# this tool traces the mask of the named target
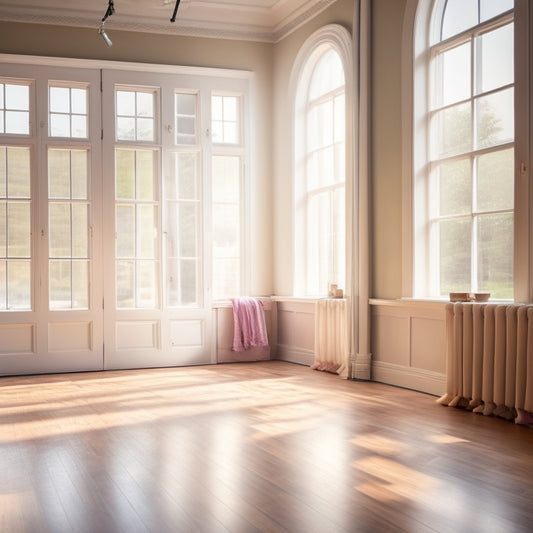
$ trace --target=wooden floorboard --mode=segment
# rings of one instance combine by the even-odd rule
[[[0,532],[100,532],[271,533],[418,532],[530,532],[533,524],[533,429],[502,420],[438,405],[430,395],[370,382],[355,382],[280,361],[196,367],[0,378]]]

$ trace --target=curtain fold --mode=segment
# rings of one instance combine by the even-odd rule
[[[322,299],[317,301],[315,308],[315,357],[312,369],[336,373],[344,378],[348,378],[349,362],[349,340],[347,318],[347,304],[345,299]]]

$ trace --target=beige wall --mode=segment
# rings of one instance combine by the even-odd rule
[[[274,177],[274,204],[276,208],[274,219],[275,251],[274,275],[275,293],[279,295],[292,295],[292,206],[291,129],[292,110],[289,95],[289,85],[292,67],[299,50],[307,38],[314,32],[325,25],[334,23],[342,25],[351,32],[353,21],[353,0],[338,0],[336,3],[274,46],[274,159],[273,163]]]
[[[402,27],[406,0],[373,0],[372,5],[372,128],[371,136],[372,156],[371,186],[372,190],[372,253],[371,257],[372,285],[370,293],[373,297],[394,299],[402,296],[402,207],[401,203],[402,141],[401,90],[402,38]]]

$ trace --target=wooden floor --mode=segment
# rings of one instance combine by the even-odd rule
[[[304,533],[369,532],[500,532],[531,532],[533,521],[533,429],[439,405],[432,396],[375,383],[350,381],[288,363],[274,361],[213,366],[30,377],[0,378],[0,531],[5,532],[128,532],[300,532]]]

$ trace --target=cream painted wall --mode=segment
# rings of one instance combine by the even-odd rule
[[[353,23],[353,10],[354,2],[350,0],[338,0],[336,3],[274,46],[274,92],[273,107],[275,111],[274,120],[274,153],[273,170],[275,215],[273,220],[274,230],[274,253],[276,259],[274,265],[274,280],[275,294],[287,296],[292,295],[293,274],[292,269],[292,178],[291,157],[292,111],[289,90],[289,85],[292,67],[298,52],[305,41],[313,32],[326,25],[336,23],[342,25],[351,31]]]
[[[372,280],[371,295],[377,298],[393,299],[402,297],[402,182],[402,119],[401,112],[402,96],[401,91],[402,29],[406,0],[373,0],[372,5],[372,126],[371,138],[372,152],[371,190],[372,202],[372,245],[371,262]]]
[[[253,143],[256,148],[252,155],[252,172],[255,177],[251,185],[250,198],[250,241],[252,262],[251,266],[250,293],[254,295],[271,295],[273,291],[273,252],[272,215],[272,81],[273,77],[272,44],[164,35],[151,35],[134,32],[115,31],[110,27],[106,29],[114,45],[108,48],[99,36],[95,22],[95,29],[0,22],[0,53],[4,53],[149,63],[251,70],[254,74],[253,83],[255,99],[253,103],[252,132]]]

